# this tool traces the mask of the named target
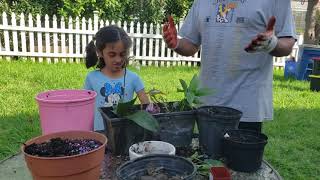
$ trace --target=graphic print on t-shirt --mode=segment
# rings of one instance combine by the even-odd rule
[[[107,82],[108,83],[105,83],[104,87],[102,87],[100,91],[101,95],[105,97],[105,101],[104,105],[105,107],[109,107],[115,105],[117,105],[120,100],[123,93],[121,89],[122,85],[120,82],[115,83],[111,83]]]
[[[232,2],[233,3],[221,2],[216,6],[216,22],[219,23],[231,23],[233,18],[234,10],[237,6],[237,4]]]

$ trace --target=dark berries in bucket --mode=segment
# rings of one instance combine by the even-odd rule
[[[85,153],[93,150],[96,149],[102,145],[102,143],[96,140],[90,139],[70,139],[52,138],[47,142],[36,144],[34,143],[26,146],[24,151],[28,154],[35,156],[46,157],[59,157],[76,155]]]

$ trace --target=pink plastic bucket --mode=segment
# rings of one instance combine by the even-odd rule
[[[91,131],[93,130],[95,102],[96,92],[88,90],[53,90],[49,91],[40,93],[36,96],[37,103],[38,102],[42,132],[42,134],[46,134],[70,130],[84,130]]]

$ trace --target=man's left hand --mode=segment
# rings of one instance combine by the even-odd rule
[[[277,19],[273,16],[272,16],[269,21],[265,32],[261,33],[258,34],[244,50],[250,53],[259,52],[267,52],[269,53],[274,50],[277,45],[278,41],[278,39],[275,35],[274,32],[274,28],[276,20]]]

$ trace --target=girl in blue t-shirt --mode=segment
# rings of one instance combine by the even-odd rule
[[[97,69],[87,74],[86,78],[84,88],[90,90],[97,92],[94,125],[94,130],[97,131],[104,130],[104,127],[102,117],[98,110],[99,107],[108,107],[117,105],[121,98],[125,102],[132,100],[135,92],[136,93],[141,104],[145,104],[149,103],[148,95],[145,92],[143,82],[137,74],[127,69],[126,69],[129,59],[129,50],[132,45],[131,39],[123,29],[114,25],[110,25],[102,28],[98,31],[92,41],[86,46],[86,68],[94,67]]]

